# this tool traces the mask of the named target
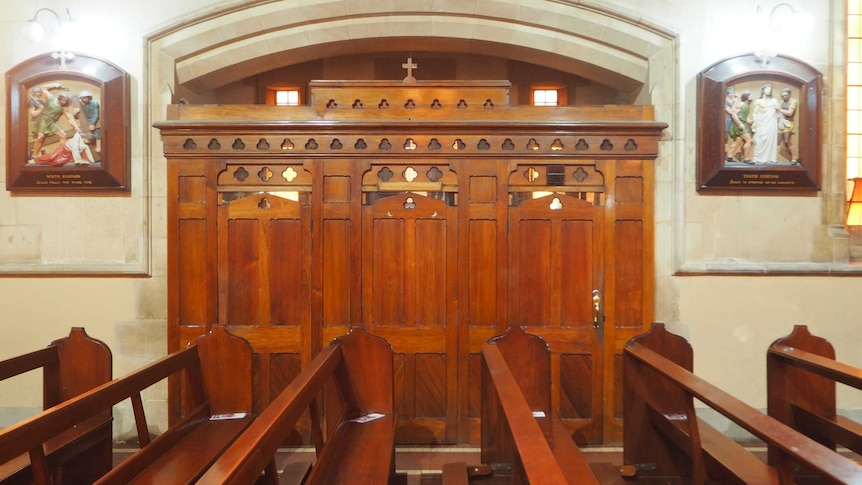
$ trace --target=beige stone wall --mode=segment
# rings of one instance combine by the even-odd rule
[[[753,405],[765,407],[764,347],[798,323],[808,323],[814,332],[836,341],[839,355],[851,360],[861,339],[853,334],[862,281],[847,263],[848,243],[842,225],[843,177],[843,0],[795,0],[791,3],[810,20],[778,45],[778,51],[814,66],[824,74],[823,191],[811,197],[704,197],[695,192],[696,74],[722,58],[759,49],[756,32],[756,7],[747,1],[631,0],[601,1],[449,0],[265,2],[229,1],[216,4],[205,0],[136,2],[97,0],[67,4],[46,0],[38,6],[72,9],[73,16],[97,24],[102,37],[71,48],[110,60],[131,74],[133,192],[126,198],[76,198],[14,197],[0,190],[0,328],[13,337],[0,339],[0,357],[42,345],[78,324],[113,347],[117,375],[165,354],[165,166],[158,134],[150,125],[164,118],[165,106],[180,97],[190,98],[271,68],[274,55],[287,50],[297,62],[348,55],[351,49],[382,49],[388,37],[423,36],[410,47],[418,50],[431,45],[462,49],[462,54],[492,55],[502,47],[515,59],[561,69],[577,65],[583,78],[599,80],[626,95],[631,102],[655,105],[658,118],[668,123],[656,168],[656,318],[690,339],[695,349],[697,371]],[[19,33],[36,8],[23,2],[12,2],[0,12],[0,71],[54,47],[26,42]],[[17,383],[11,392],[0,386],[0,421],[39,404],[35,387]],[[843,408],[861,408],[862,399],[850,393],[840,394]],[[163,410],[164,391],[157,388],[148,399],[153,410]],[[119,436],[128,425],[128,411],[119,410]],[[724,276],[724,272],[761,273],[756,277]],[[0,120],[0,145],[5,146],[5,117]],[[87,277],[62,276],[74,272],[93,273]],[[825,273],[842,273],[848,277],[816,276]],[[700,275],[679,276],[680,270]],[[778,3],[763,3],[764,11]]]

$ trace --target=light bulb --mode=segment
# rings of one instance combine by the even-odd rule
[[[32,42],[37,42],[41,41],[44,37],[45,32],[43,27],[35,19],[28,21],[25,27],[25,32],[28,39]]]

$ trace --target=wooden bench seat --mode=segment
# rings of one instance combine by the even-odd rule
[[[352,483],[359,477],[369,477],[369,483],[377,483],[370,477],[383,477],[379,483],[386,483],[394,474],[394,443],[395,417],[392,413],[370,422],[360,423],[349,420],[340,422],[327,440],[332,446],[324,446],[321,451],[306,483],[333,484],[345,484]]]
[[[0,432],[0,462],[4,462],[24,452],[28,453],[34,470],[34,484],[50,484],[42,445],[62,433],[89,421],[93,415],[111,410],[113,406],[128,399],[132,405],[141,448],[98,479],[95,483],[106,484],[157,483],[162,484],[193,483],[251,420],[252,366],[253,359],[251,346],[244,339],[231,335],[223,327],[214,327],[212,331],[194,340],[188,348],[171,354],[121,378],[113,380]],[[144,390],[173,376],[187,378],[189,391],[184,398],[186,414],[182,419],[151,440],[141,395]],[[213,416],[235,413],[239,419],[213,419]]]
[[[834,450],[838,444],[858,454],[862,453],[862,424],[839,414],[836,407],[836,389],[838,383],[862,390],[862,369],[837,361],[833,346],[826,339],[812,335],[806,325],[796,325],[788,336],[778,339],[770,345],[767,355],[768,414],[773,417]],[[770,463],[775,463],[779,457],[770,449],[769,457]]]
[[[551,354],[546,342],[538,336],[528,334],[519,327],[512,327],[504,334],[493,338],[482,345],[481,460],[487,473],[493,470],[510,470],[512,483],[573,484],[599,484],[598,480],[564,424],[552,411],[550,398],[551,382],[550,364]],[[469,470],[464,463],[456,465],[447,465],[443,471],[443,484],[454,485],[467,483],[471,475],[477,475],[478,470]]]
[[[308,485],[320,484],[331,485],[360,483],[387,484],[394,475],[395,416],[394,411],[394,373],[392,348],[384,339],[370,334],[362,327],[353,327],[347,335],[337,338],[317,355],[204,474],[198,483],[247,485],[261,479],[265,483],[278,484],[274,462],[274,456],[282,442],[293,431],[297,421],[304,413],[309,412],[312,426],[312,436],[316,450],[316,460],[304,483]],[[325,425],[321,421],[320,403],[325,404],[330,421]]]
[[[203,473],[252,421],[250,413],[238,418],[225,420],[202,416],[179,425],[182,429],[177,428],[169,430],[169,434],[161,435],[131,458],[125,461],[96,483],[185,484],[194,483]]]
[[[829,483],[862,483],[862,467],[715,387],[692,373],[693,352],[686,339],[667,332],[662,324],[654,324],[649,332],[634,338],[627,343],[624,350],[624,445],[623,458],[625,474],[633,478],[637,476],[686,478],[691,483],[708,483],[793,484],[791,466],[793,462],[804,464]],[[723,415],[775,449],[780,459],[773,467],[696,417],[694,398]]]
[[[0,380],[5,380],[38,370],[42,372],[43,410],[51,408],[71,398],[111,380],[112,372],[112,355],[107,345],[88,336],[83,328],[73,327],[68,336],[52,342],[45,348],[0,361]],[[57,483],[69,484],[90,483],[111,468],[112,459],[112,420],[110,412],[103,412],[45,441],[44,451],[48,476]],[[28,454],[23,453],[0,464],[0,483],[5,485],[34,483]],[[84,467],[78,463],[88,463]]]

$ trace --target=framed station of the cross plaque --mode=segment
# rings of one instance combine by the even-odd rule
[[[113,64],[90,56],[61,52],[34,57],[14,67],[6,73],[7,89],[7,118],[6,189],[21,195],[62,195],[127,194],[130,190],[130,79],[128,74]]]
[[[698,75],[697,149],[697,191],[702,194],[771,195],[816,193],[821,187],[821,74],[812,67],[792,58],[781,56],[761,56],[750,54],[725,59],[707,68]]]

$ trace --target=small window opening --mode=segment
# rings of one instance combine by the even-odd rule
[[[533,106],[558,106],[558,90],[554,89],[537,89],[533,91]]]
[[[300,89],[298,85],[286,84],[277,84],[273,85],[268,85],[265,90],[265,104],[280,106],[299,106],[301,103]]]

